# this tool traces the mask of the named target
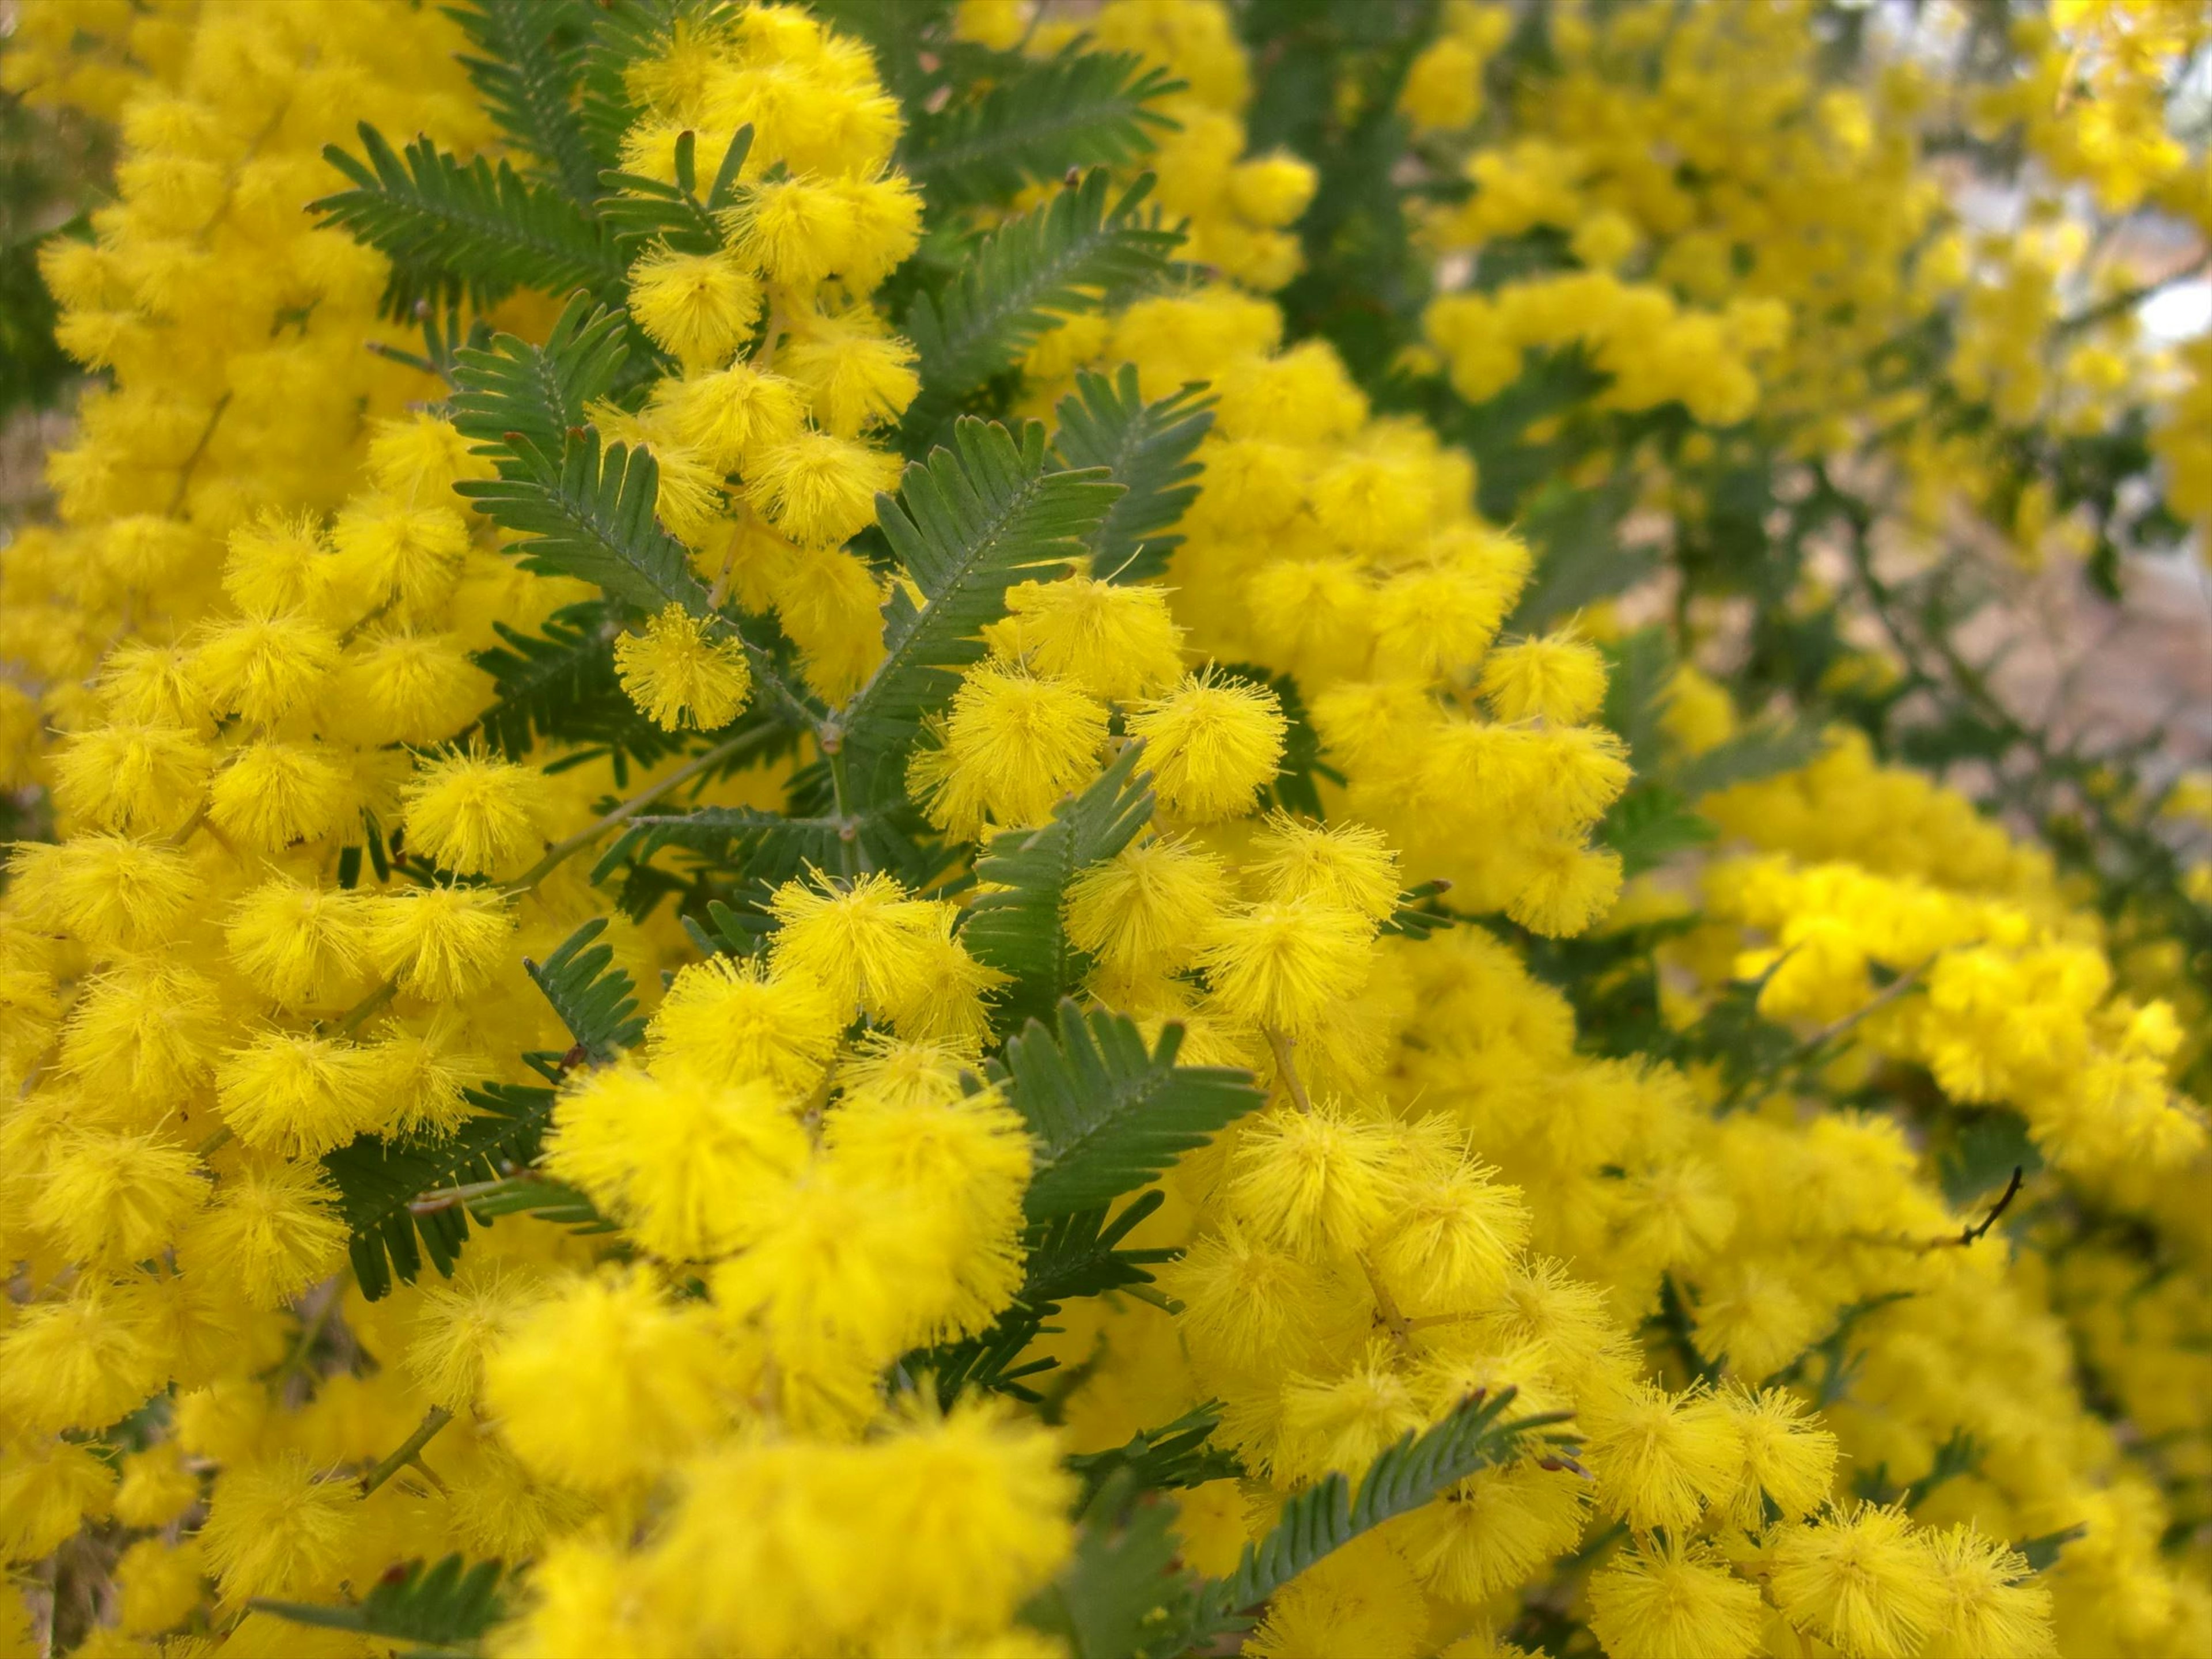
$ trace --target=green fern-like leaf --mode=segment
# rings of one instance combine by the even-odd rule
[[[1058,1368],[1056,1359],[1025,1357],[1039,1334],[1067,1301],[1117,1291],[1135,1291],[1153,1283],[1152,1268],[1176,1254],[1164,1249],[1124,1249],[1121,1241],[1166,1200],[1158,1188],[1140,1194],[1115,1214],[1104,1205],[1030,1224],[1024,1233],[1024,1280],[1020,1290],[991,1328],[973,1338],[909,1355],[898,1369],[909,1378],[930,1374],[940,1401],[949,1402],[968,1389],[988,1389],[1034,1403],[1042,1397],[1024,1380]]]
[[[480,503],[497,523],[524,538],[518,549],[529,568],[581,579],[648,614],[675,602],[696,617],[708,614],[707,589],[690,568],[685,550],[656,520],[659,468],[650,451],[615,443],[602,452],[597,430],[586,427],[568,443],[557,472],[463,483],[456,488]]]
[[[918,110],[902,149],[902,165],[939,209],[1009,199],[1030,183],[1058,181],[1070,167],[1125,166],[1152,150],[1158,133],[1176,125],[1149,105],[1185,85],[1133,54],[1087,52],[1078,44],[1047,60],[1030,62],[1009,55],[994,64],[1000,76],[980,99],[951,104],[940,112]]]
[[[1147,404],[1141,398],[1135,366],[1124,364],[1115,380],[1085,370],[1077,375],[1078,392],[1060,400],[1055,451],[1067,467],[1105,466],[1127,491],[1090,538],[1098,568],[1116,581],[1138,581],[1158,575],[1183,538],[1170,532],[1197,496],[1202,465],[1193,458],[1214,419],[1201,386],[1188,386],[1169,397]]]
[[[647,1022],[635,1013],[635,987],[627,971],[614,966],[611,945],[598,942],[608,926],[605,917],[595,917],[579,927],[542,964],[525,958],[525,968],[592,1063],[604,1065],[642,1040]]]
[[[468,0],[468,4],[447,8],[476,50],[460,59],[492,117],[515,143],[537,158],[547,177],[588,216],[597,198],[598,168],[574,100],[585,50],[593,21],[590,0]]]
[[[584,425],[586,404],[606,394],[622,371],[628,354],[623,317],[579,294],[567,304],[542,347],[500,333],[485,347],[464,347],[453,354],[456,392],[447,404],[449,419],[506,473],[532,477],[555,470],[570,432]]]
[[[607,240],[578,206],[558,191],[531,183],[503,160],[495,169],[482,156],[466,164],[422,138],[398,153],[366,122],[358,128],[366,162],[331,145],[323,154],[354,186],[310,204],[330,222],[386,255],[393,262],[386,306],[398,315],[420,300],[443,302],[463,298],[482,309],[522,286],[556,294],[580,287],[611,299],[623,292],[623,270]]]
[[[663,52],[677,17],[688,14],[702,23],[716,13],[726,14],[732,9],[722,0],[590,0],[595,16],[581,56],[579,82],[579,115],[584,135],[601,172],[617,166],[623,140],[640,112],[629,94],[627,77],[631,67]]]
[[[483,1636],[503,1616],[502,1564],[493,1559],[466,1566],[462,1555],[452,1554],[427,1568],[420,1560],[411,1563],[398,1578],[378,1583],[359,1603],[350,1606],[316,1605],[256,1597],[252,1607],[294,1622],[448,1650],[461,1648]]]
[[[886,656],[839,717],[847,744],[875,763],[902,762],[926,716],[942,708],[958,683],[958,670],[983,657],[982,629],[1006,615],[1006,592],[1014,583],[1081,556],[1082,544],[1122,490],[1097,470],[1048,471],[1042,428],[1025,422],[1018,441],[1000,425],[963,418],[954,428],[952,445],[907,468],[899,499],[878,497],[881,530],[925,601],[917,608],[901,585],[884,605]],[[865,774],[867,799],[902,794],[902,778]]]
[[[1133,744],[1082,793],[1059,803],[1051,823],[1036,829],[1005,832],[994,836],[976,863],[976,877],[992,889],[972,902],[963,931],[962,940],[976,959],[1013,977],[1000,1005],[1010,1019],[1044,1016],[1079,983],[1090,963],[1066,936],[1060,909],[1067,886],[1081,871],[1123,850],[1149,821],[1153,805],[1148,775],[1139,774],[1142,744]]]
[[[1086,1014],[1070,1000],[1061,1003],[1057,1035],[1035,1020],[1006,1045],[1004,1067],[1012,1102],[1024,1116],[1036,1143],[1033,1177],[1025,1199],[1025,1212],[1034,1220],[1089,1208],[1146,1184],[1217,1130],[1258,1105],[1262,1098],[1246,1073],[1231,1068],[1176,1066],[1182,1028],[1169,1024],[1150,1052],[1132,1020],[1103,1011]]]
[[[1160,1659],[1234,1636],[1251,1626],[1267,1598],[1322,1559],[1385,1522],[1428,1502],[1437,1493],[1483,1468],[1517,1458],[1536,1428],[1561,1419],[1558,1415],[1504,1420],[1515,1394],[1510,1388],[1494,1396],[1469,1399],[1437,1425],[1418,1434],[1410,1433],[1379,1455],[1361,1482],[1355,1499],[1344,1476],[1335,1473],[1291,1499],[1268,1537],[1246,1547],[1237,1571],[1226,1578],[1205,1582],[1164,1627],[1148,1631],[1142,1651]]]
[[[1693,801],[1704,794],[1741,782],[1752,781],[1803,766],[1817,757],[1826,746],[1826,738],[1818,728],[1783,720],[1754,725],[1676,768],[1668,781],[1683,797]]]
[[[420,1275],[425,1256],[447,1278],[469,1233],[467,1211],[459,1201],[418,1211],[412,1207],[424,1195],[498,1178],[534,1160],[556,1097],[550,1089],[495,1083],[467,1096],[478,1112],[448,1134],[387,1139],[368,1134],[323,1155],[323,1168],[338,1195],[338,1211],[350,1230],[349,1251],[357,1281],[369,1301],[387,1295],[395,1279],[412,1283]]]
[[[1121,1446],[1100,1452],[1073,1455],[1066,1459],[1068,1468],[1084,1481],[1086,1493],[1096,1492],[1111,1479],[1126,1472],[1142,1491],[1172,1490],[1198,1486],[1212,1480],[1242,1476],[1245,1469],[1234,1455],[1209,1443],[1222,1412],[1218,1402],[1206,1402],[1159,1428],[1140,1431]]]
[[[1129,287],[1161,274],[1178,236],[1139,210],[1152,182],[1147,174],[1115,198],[1108,174],[1101,168],[1029,213],[1002,226],[981,240],[954,283],[939,295],[922,297],[903,324],[917,350],[923,391],[906,419],[909,434],[931,432],[960,398],[1014,365],[1063,313],[1094,308],[1103,295]]]
[[[521,760],[540,742],[556,743],[648,765],[680,748],[681,738],[665,732],[640,712],[622,688],[613,661],[613,642],[620,626],[611,607],[605,601],[589,601],[553,612],[534,635],[495,622],[502,645],[476,653],[477,665],[494,677],[496,698],[479,717],[475,730],[492,749],[510,759]]]

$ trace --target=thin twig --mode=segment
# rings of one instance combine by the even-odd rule
[[[1263,1028],[1277,1065],[1279,1079],[1284,1083],[1296,1108],[1303,1113],[1311,1113],[1312,1106],[1292,1059],[1292,1040],[1274,1027]]]
[[[443,1407],[433,1407],[408,1439],[361,1479],[361,1495],[365,1498],[372,1494],[401,1468],[416,1461],[423,1448],[452,1420],[453,1413]]]
[[[775,728],[755,728],[704,752],[617,806],[584,830],[554,845],[537,864],[505,886],[504,891],[517,896],[531,891],[562,864],[689,780],[769,739]]]

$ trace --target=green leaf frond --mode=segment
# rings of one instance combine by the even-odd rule
[[[1335,1473],[1291,1499],[1268,1537],[1246,1547],[1237,1571],[1225,1578],[1204,1582],[1160,1628],[1148,1631],[1140,1651],[1160,1659],[1235,1636],[1251,1626],[1268,1597],[1320,1560],[1374,1528],[1429,1502],[1442,1491],[1486,1467],[1508,1462],[1525,1455],[1535,1430],[1563,1419],[1558,1415],[1506,1419],[1516,1394],[1509,1388],[1492,1396],[1470,1398],[1437,1425],[1419,1433],[1410,1432],[1376,1458],[1354,1494],[1346,1476]]]
[[[891,775],[876,780],[868,798],[902,792],[904,780],[896,770],[927,717],[943,708],[959,682],[959,671],[986,654],[981,630],[1006,614],[1006,592],[1018,581],[1082,556],[1083,544],[1123,490],[1098,470],[1048,471],[1042,426],[1026,422],[1018,437],[996,423],[963,417],[953,428],[952,444],[907,467],[899,499],[878,496],[878,522],[902,568],[923,597],[918,607],[902,586],[895,588],[884,610],[886,656],[839,716],[845,742]]]
[[[1103,296],[1129,289],[1161,275],[1180,236],[1142,209],[1153,181],[1146,174],[1117,194],[1106,171],[1098,168],[1037,208],[991,232],[977,245],[956,280],[939,295],[922,296],[902,323],[917,350],[923,391],[906,419],[908,434],[928,434],[962,398],[1014,365],[1064,314],[1095,308]]]
[[[457,488],[477,501],[503,527],[524,538],[516,548],[527,568],[583,580],[644,612],[653,613],[674,602],[695,617],[708,615],[708,590],[690,568],[687,550],[657,522],[659,468],[651,451],[616,443],[602,449],[597,430],[586,428],[566,446],[557,469],[515,477],[465,482]]]
[[[463,1201],[440,1202],[426,1197],[500,1179],[535,1159],[556,1097],[550,1088],[492,1083],[467,1095],[478,1113],[449,1133],[386,1138],[367,1134],[323,1155],[322,1167],[339,1196],[338,1212],[350,1229],[349,1254],[363,1295],[373,1302],[389,1293],[395,1279],[412,1284],[421,1273],[425,1256],[447,1278],[469,1234],[469,1211]]]
[[[1247,1073],[1231,1068],[1178,1066],[1175,1059],[1183,1031],[1170,1023],[1149,1052],[1133,1021],[1104,1011],[1086,1013],[1071,1000],[1060,1004],[1057,1033],[1035,1020],[1006,1045],[1003,1071],[1011,1099],[1028,1123],[1036,1144],[1034,1174],[1025,1200],[1025,1212],[1035,1221],[1094,1206],[1150,1182],[1182,1155],[1262,1101]]]
[[[422,138],[397,153],[375,129],[364,122],[358,129],[366,161],[334,145],[323,153],[354,186],[310,204],[332,223],[386,255],[392,264],[385,303],[392,315],[404,315],[420,300],[437,303],[464,298],[481,310],[525,287],[556,294],[580,287],[607,299],[621,295],[624,272],[611,245],[574,202],[556,189],[532,183],[503,160],[495,167],[481,155],[467,164]]]
[[[1214,419],[1201,383],[1187,386],[1165,398],[1147,404],[1141,397],[1135,365],[1123,364],[1114,379],[1085,370],[1077,374],[1077,392],[1060,400],[1055,452],[1069,467],[1104,466],[1127,489],[1090,538],[1097,568],[1113,580],[1135,582],[1160,575],[1183,537],[1170,532],[1197,496],[1202,465],[1194,458]]]
[[[357,1605],[345,1606],[308,1604],[255,1597],[251,1607],[295,1623],[416,1644],[418,1649],[451,1650],[475,1643],[506,1615],[502,1592],[503,1564],[494,1559],[467,1565],[458,1553],[426,1567],[420,1560],[411,1563],[398,1578],[377,1583]]]
[[[1088,788],[1057,805],[1051,822],[1038,828],[1003,832],[994,836],[976,862],[975,876],[990,889],[971,902],[961,936],[971,956],[1013,978],[1000,1006],[1009,1020],[1047,1016],[1062,998],[1076,989],[1089,969],[1089,959],[1067,937],[1060,909],[1067,887],[1084,869],[1126,848],[1150,819],[1154,802],[1148,774],[1139,773],[1142,744],[1133,742]]]
[[[534,455],[547,470],[556,463],[572,430],[584,425],[586,404],[607,394],[623,368],[628,354],[623,316],[580,295],[570,300],[541,347],[502,332],[482,347],[463,347],[453,354],[455,392],[446,407],[455,427],[506,472],[521,467],[525,455]]]
[[[468,0],[468,3],[447,9],[476,50],[460,59],[489,112],[513,143],[537,160],[544,176],[588,216],[598,197],[598,168],[575,98],[596,9],[586,0]]]
[[[1165,1201],[1165,1194],[1154,1188],[1115,1212],[1104,1204],[1028,1225],[1022,1237],[1025,1275],[1019,1291],[990,1328],[976,1336],[908,1355],[896,1370],[909,1383],[925,1374],[933,1378],[938,1399],[948,1403],[966,1390],[985,1389],[1036,1404],[1044,1397],[1026,1381],[1060,1369],[1056,1358],[1031,1355],[1029,1349],[1066,1301],[1121,1291],[1154,1298],[1152,1267],[1174,1257],[1176,1250],[1155,1248],[1124,1249],[1121,1242]]]
[[[615,758],[617,787],[626,785],[628,764],[649,765],[684,746],[681,735],[666,732],[641,713],[622,688],[613,660],[613,644],[621,625],[614,606],[596,599],[565,607],[545,618],[536,635],[495,622],[502,645],[475,653],[477,665],[492,676],[498,691],[473,728],[489,747],[512,760],[524,759],[540,742],[568,747],[556,766],[603,751]]]
[[[1030,184],[1058,180],[1071,168],[1125,166],[1153,151],[1159,133],[1177,125],[1150,105],[1185,88],[1162,67],[1146,66],[1136,54],[1097,52],[1078,41],[1048,60],[1030,61],[1010,54],[993,56],[998,75],[981,97],[918,111],[901,150],[901,164],[939,210],[1009,198]]]
[[[523,965],[575,1040],[589,1064],[605,1065],[642,1041],[647,1021],[637,1014],[634,984],[627,971],[613,965],[612,946],[599,941],[608,925],[606,917],[595,917],[579,927],[542,964],[525,958]]]

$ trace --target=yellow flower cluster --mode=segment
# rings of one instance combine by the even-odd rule
[[[846,803],[848,730],[811,720],[797,755],[738,722],[777,696],[849,713],[923,592],[884,556],[899,423],[922,394],[885,281],[921,248],[924,202],[894,164],[906,117],[856,40],[794,5],[685,9],[615,67],[637,118],[618,206],[725,175],[696,233],[630,248],[615,283],[647,374],[582,410],[570,438],[650,454],[650,516],[705,603],[610,605],[598,638],[649,757],[508,739],[483,665],[591,586],[520,562],[473,503],[511,480],[395,359],[383,258],[303,214],[356,123],[496,155],[453,20],[399,0],[25,3],[10,85],[119,119],[119,173],[92,240],[51,245],[63,338],[107,380],[51,463],[59,524],[16,536],[0,559],[0,779],[46,814],[0,895],[0,1653],[52,1651],[68,1574],[107,1579],[76,1652],[147,1659],[360,1658],[390,1644],[309,1630],[254,1601],[359,1602],[410,1563],[457,1553],[514,1569],[494,1658],[1070,1652],[1039,1608],[1116,1570],[1070,1454],[1107,1453],[1212,1402],[1223,1477],[1176,1500],[1183,1565],[1225,1576],[1287,1504],[1510,1389],[1562,1437],[1453,1481],[1272,1597],[1246,1650],[1518,1659],[1550,1621],[1585,1628],[1611,1659],[2039,1659],[2212,1646],[2199,1559],[2171,1549],[2172,1492],[2212,1471],[2212,1224],[2181,1186],[2205,1169],[2203,1116],[2171,1081],[2176,1010],[2115,968],[2048,864],[1957,796],[1838,741],[1796,772],[1705,803],[1739,847],[1703,870],[1702,910],[1667,951],[1648,1054],[1606,1051],[1567,945],[1615,912],[1623,860],[1600,826],[1632,783],[1603,651],[1572,624],[1518,631],[1532,556],[1483,520],[1473,463],[1419,418],[1376,410],[1334,348],[1295,339],[1271,292],[1288,283],[1316,173],[1302,160],[1252,156],[1233,17],[1212,0],[1111,0],[1079,18],[1097,44],[1163,64],[1187,82],[1158,153],[1162,201],[1189,222],[1179,272],[1061,319],[1028,352],[1011,396],[1048,416],[1085,370],[1133,367],[1147,398],[1201,382],[1212,422],[1157,582],[1085,558],[1036,566],[961,645],[884,811],[946,846],[938,876],[872,869]],[[1821,88],[1808,7],[1560,7],[1557,76],[1512,112],[1518,136],[1467,150],[1471,195],[1426,228],[1455,251],[1555,232],[1578,268],[1449,294],[1426,316],[1468,399],[1510,382],[1528,349],[1579,345],[1613,382],[1600,409],[1838,428],[1889,416],[1864,361],[1958,283],[1912,141],[1887,118],[1920,96],[1900,67],[1874,100]],[[915,1351],[988,1341],[1029,1300],[1043,1129],[1024,1114],[993,878],[1118,775],[1149,793],[1120,850],[1064,873],[1066,981],[1188,1064],[1242,1068],[1264,1103],[1186,1152],[1127,1241],[1158,1265],[1157,1285],[1073,1298],[1022,1350],[1042,1394],[939,1401]],[[645,1007],[617,1042],[576,1041],[540,988],[609,905],[576,857],[649,806],[683,795],[743,825],[820,775],[840,874],[795,860],[762,884],[749,955],[716,889],[605,928]],[[1399,106],[1428,140],[1455,143],[1489,113],[1480,94],[1510,17],[1456,2]],[[2027,1193],[2015,1249],[1989,1214],[1998,1182],[1952,1188],[1927,1149],[2002,1106],[2053,1172]],[[438,1188],[361,1209],[390,1145],[528,1123],[526,1168],[499,1144]],[[1739,1076],[1670,1041],[1754,1000],[1806,1040],[1766,1071]],[[1076,20],[963,0],[957,37],[1033,56],[1060,50]],[[1684,668],[1663,730],[1674,750],[1717,748],[1736,723],[1724,690]],[[1925,1122],[1838,1100],[1886,1066],[1923,1071]],[[2129,11],[2102,28],[2092,73],[2179,50]],[[2042,329],[2051,289],[2029,276],[1990,300],[1984,335]],[[1960,346],[1960,381],[2004,402],[1996,346]],[[2117,1236],[2158,1229],[2184,1270],[2160,1279]],[[534,297],[486,319],[532,339],[555,325]],[[1636,890],[1616,920],[1685,908]]]

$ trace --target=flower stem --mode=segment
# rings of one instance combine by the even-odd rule
[[[361,1479],[361,1495],[365,1498],[372,1494],[401,1468],[414,1461],[425,1446],[452,1420],[453,1413],[443,1407],[433,1407],[408,1439]]]

